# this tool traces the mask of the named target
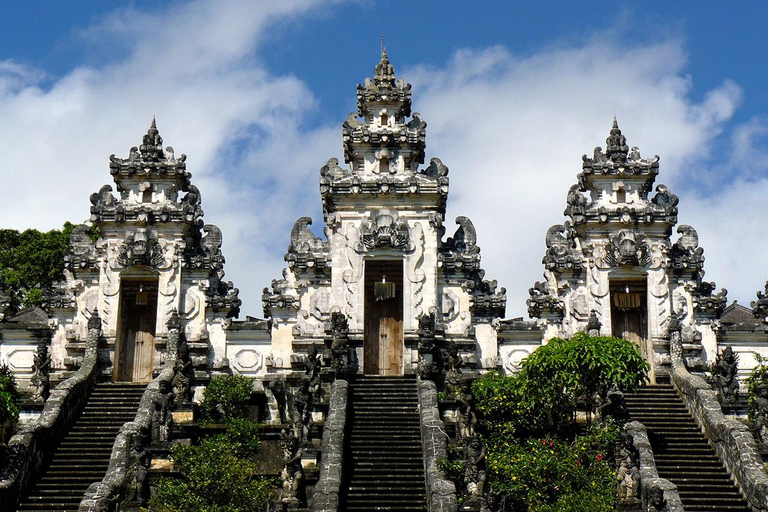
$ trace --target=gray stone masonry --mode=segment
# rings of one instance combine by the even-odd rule
[[[315,487],[313,501],[311,508],[312,512],[337,512],[339,508],[340,493],[343,471],[344,445],[344,439],[347,423],[348,381],[341,379],[336,379],[332,385],[329,406],[328,418],[325,424],[323,435],[319,479]]]
[[[112,512],[120,503],[131,473],[130,461],[131,441],[135,435],[142,436],[148,446],[151,442],[152,419],[155,411],[161,405],[164,398],[161,390],[164,384],[170,390],[174,372],[175,349],[179,346],[179,325],[169,326],[168,341],[169,352],[165,366],[159,375],[149,383],[143,395],[134,420],[122,426],[115,440],[107,471],[102,481],[91,484],[87,490],[79,507],[79,512]],[[174,352],[169,351],[173,348]]]
[[[67,430],[87,399],[90,391],[95,384],[98,374],[98,345],[101,334],[101,320],[95,310],[88,322],[88,335],[83,363],[75,375],[60,383],[53,391],[47,400],[40,416],[36,421],[24,426],[9,442],[7,450],[9,454],[5,464],[0,470],[0,503],[15,505],[24,489],[28,486],[38,471],[47,452],[61,433]]]
[[[674,371],[672,375],[673,383],[681,393],[684,401],[705,434],[714,446],[718,454],[743,492],[753,510],[757,512],[768,512],[768,477],[763,468],[763,463],[753,436],[746,425],[736,420],[726,418],[717,399],[717,394],[702,378],[690,374],[683,364],[677,364],[673,358]]]
[[[666,508],[661,509],[670,512],[680,512],[684,511],[676,486],[667,479],[660,478],[657,471],[652,449],[645,427],[642,423],[635,421],[625,424],[625,431],[631,435],[633,445],[638,452],[639,457],[641,481],[640,486],[641,497],[644,511],[648,511],[650,506],[650,496],[655,492],[662,491]]]
[[[448,436],[445,431],[445,425],[440,418],[436,386],[433,381],[419,379],[418,390],[424,461],[426,479],[428,508],[429,512],[456,512],[458,507],[456,489],[454,483],[445,479],[437,464],[438,459],[447,459],[447,452]]]

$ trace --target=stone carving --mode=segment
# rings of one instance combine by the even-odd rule
[[[349,330],[347,318],[342,312],[335,311],[331,313],[330,323],[331,341],[331,368],[335,372],[336,378],[346,379],[350,377],[352,373],[352,367],[350,357],[349,334]]]
[[[175,395],[168,382],[161,380],[159,383],[159,396],[156,400],[152,414],[151,431],[152,433],[151,438],[153,446],[161,446],[168,442],[172,419],[171,411]]]
[[[571,186],[567,195],[567,206],[564,215],[569,216],[575,226],[586,222],[587,207],[589,202],[586,196],[582,193],[583,191],[578,183]]]
[[[528,309],[529,316],[532,318],[540,318],[544,315],[553,315],[562,318],[564,313],[564,302],[559,298],[551,294],[548,289],[546,283],[537,282],[529,290],[529,298],[526,302]]]
[[[768,281],[766,281],[764,288],[764,292],[760,291],[756,292],[757,300],[750,303],[750,307],[752,308],[754,317],[766,323],[768,316]]]
[[[300,446],[306,446],[310,444],[310,433],[313,423],[312,412],[319,399],[321,390],[320,383],[320,376],[321,362],[320,355],[316,346],[311,344],[303,363],[304,371],[298,387],[293,396],[293,405],[291,409],[291,418],[295,434]]]
[[[596,262],[602,268],[606,268],[622,266],[645,266],[651,262],[650,248],[645,239],[645,235],[628,230],[622,230],[617,233],[609,237],[609,241],[604,246],[604,258],[596,258]]]
[[[486,495],[485,497],[486,469],[485,461],[486,450],[481,441],[479,433],[469,438],[464,447],[465,461],[465,471],[464,480],[466,488],[466,498],[464,503],[468,506],[473,507],[485,508]]]
[[[440,357],[441,353],[436,343],[437,317],[437,308],[431,307],[428,314],[422,314],[417,317],[418,323],[418,334],[419,340],[418,347],[419,355],[418,370],[422,379],[429,379],[433,378],[440,368]]]
[[[272,309],[288,309],[299,310],[300,303],[295,286],[296,284],[295,276],[290,269],[286,268],[283,271],[284,278],[272,280],[271,288],[265,287],[262,294],[262,303],[264,310],[264,314],[267,318],[272,316]]]
[[[442,243],[439,249],[438,258],[438,263],[446,272],[467,271],[475,271],[479,269],[480,261],[480,249],[477,245],[477,238],[475,229],[473,224],[469,218],[462,216],[456,217],[456,223],[459,227],[453,237],[449,237],[446,242]]]
[[[547,250],[542,262],[547,270],[561,272],[568,271],[576,273],[580,272],[583,267],[582,256],[574,251],[575,246],[571,229],[570,222],[560,225],[555,225],[549,228],[546,235],[546,240]]]
[[[148,473],[151,460],[151,454],[145,447],[144,435],[140,431],[135,431],[130,434],[129,449],[128,473],[127,482],[125,493],[125,500],[130,503],[144,503],[149,497]]]
[[[506,289],[502,286],[497,293],[497,280],[484,280],[485,272],[482,268],[472,273],[472,278],[464,282],[463,286],[470,294],[470,310],[475,316],[480,317],[503,318],[506,307]]]
[[[448,396],[455,396],[460,387],[462,379],[462,369],[464,362],[459,352],[458,347],[452,339],[446,347],[442,356],[446,368],[445,383],[445,391]]]
[[[456,394],[457,409],[456,416],[457,427],[456,431],[457,443],[463,446],[478,434],[478,423],[476,415],[474,411],[474,398],[472,394],[471,387],[472,382],[471,379],[463,379]]]
[[[411,308],[416,316],[422,314],[423,289],[426,279],[426,273],[421,267],[424,262],[424,248],[425,244],[423,231],[421,223],[416,222],[412,229],[412,253],[406,258],[407,268],[406,277],[411,284]]]
[[[694,311],[718,317],[722,314],[727,304],[727,290],[723,287],[720,292],[714,293],[716,286],[716,282],[708,282],[699,280],[693,284],[685,286],[691,293]],[[700,274],[703,275],[703,269]]]
[[[602,327],[602,324],[599,318],[598,318],[596,310],[591,310],[587,324],[586,330],[589,336],[600,336],[600,332]]]
[[[382,209],[372,213],[369,219],[365,220],[361,225],[360,232],[360,243],[355,245],[355,249],[359,252],[367,252],[379,248],[389,248],[400,251],[406,252],[414,250],[414,245],[411,241],[409,228],[405,219],[399,218],[397,212],[393,210]]]
[[[125,241],[119,248],[117,260],[123,267],[127,268],[136,265],[143,265],[153,267],[159,267],[164,261],[164,251],[158,240],[157,234],[152,230],[148,231],[144,228],[139,228],[134,232],[126,232]]]
[[[49,353],[49,339],[41,338],[37,346],[36,352],[34,356],[32,369],[33,373],[30,381],[31,385],[31,400],[38,403],[43,402],[48,398],[50,386],[49,372],[51,364],[51,359]]]
[[[739,391],[738,372],[738,356],[733,352],[732,347],[728,346],[717,355],[715,361],[710,369],[710,382],[718,392],[723,406],[734,406],[738,404]]]
[[[330,262],[329,242],[324,242],[321,238],[316,238],[308,226],[312,224],[312,219],[308,217],[301,217],[296,221],[291,232],[291,242],[287,253],[284,258],[290,268],[305,271],[309,270],[320,271],[330,271]]]
[[[639,463],[639,459],[637,451],[633,444],[632,435],[628,432],[624,432],[617,444],[616,457],[617,477],[619,501],[621,506],[634,505],[639,503],[640,476]]]
[[[206,296],[213,311],[225,311],[227,317],[238,317],[242,302],[239,298],[239,289],[235,287],[231,281],[222,281],[225,274],[223,268],[216,268],[211,273],[208,286],[206,290]]]
[[[699,247],[699,242],[698,235],[695,229],[687,225],[680,225],[676,231],[682,236],[671,246],[669,254],[670,262],[670,267],[675,275],[680,275],[686,273],[691,273],[694,277],[703,274],[703,265],[705,259],[703,255],[703,248]]]
[[[756,388],[756,395],[754,399],[752,409],[754,416],[753,428],[756,434],[756,438],[761,445],[768,446],[768,386],[761,384]]]
[[[181,324],[178,312],[174,309],[171,314],[167,323],[168,331],[168,350],[167,361],[173,361],[174,375],[171,382],[172,389],[175,401],[180,402],[187,401],[189,397],[192,369],[192,364],[189,355],[189,348],[187,342],[180,329]]]
[[[280,504],[284,507],[297,507],[304,504],[304,473],[301,461],[301,450],[298,439],[293,430],[281,430],[280,445],[283,458],[283,469],[281,473]]]
[[[95,270],[97,267],[97,254],[95,244],[91,239],[89,235],[89,227],[84,225],[78,225],[72,230],[64,259],[66,267],[72,271],[83,269],[88,269]]]

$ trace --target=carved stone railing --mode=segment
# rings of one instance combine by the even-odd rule
[[[166,398],[162,391],[163,387],[170,389],[174,375],[174,362],[178,351],[180,331],[178,323],[174,324],[169,322],[168,339],[167,343],[168,351],[164,368],[156,378],[148,384],[133,421],[127,423],[122,426],[115,440],[108,468],[102,481],[90,484],[79,506],[79,512],[110,512],[116,509],[125,497],[123,492],[136,470],[135,451],[144,450],[152,442],[152,421],[155,411],[161,407]],[[136,439],[143,439],[143,444],[131,446]]]
[[[322,445],[319,479],[315,487],[311,512],[335,512],[339,511],[341,485],[343,473],[344,439],[347,423],[348,393],[348,381],[341,379],[336,379],[332,385],[330,397],[328,417],[324,427]]]
[[[656,495],[663,498],[664,508],[660,509],[669,512],[680,512],[684,511],[676,486],[668,480],[659,477],[656,466],[650,442],[644,425],[636,420],[626,424],[624,429],[632,438],[632,444],[638,453],[640,477],[640,492],[643,511],[648,511]]]
[[[44,458],[62,432],[68,430],[75,418],[81,411],[98,376],[98,345],[101,334],[101,319],[95,310],[88,322],[88,336],[82,365],[74,375],[60,383],[51,393],[39,418],[35,421],[22,427],[18,433],[12,437],[8,444],[6,462],[0,470],[0,503],[15,505],[23,491],[40,468]]]
[[[426,482],[428,508],[429,512],[456,512],[458,507],[457,502],[457,494],[455,484],[444,477],[438,466],[438,460],[447,458],[447,452],[448,436],[445,431],[445,426],[440,417],[436,386],[433,381],[418,379],[418,391],[420,418]]]
[[[719,456],[746,497],[753,511],[768,512],[768,476],[763,469],[763,463],[753,436],[746,425],[736,420],[726,418],[717,399],[717,393],[711,389],[704,379],[689,373],[684,364],[679,349],[675,346],[679,343],[679,336],[675,333],[670,336],[670,348],[673,368],[672,381],[681,394],[687,407],[715,448]]]

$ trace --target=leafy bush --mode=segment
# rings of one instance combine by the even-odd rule
[[[19,392],[15,377],[8,365],[4,364],[0,366],[0,426],[4,425],[7,421],[14,423],[18,420],[19,410],[15,402],[19,397]]]
[[[609,388],[615,385],[622,391],[634,392],[646,378],[650,366],[634,343],[620,338],[608,337],[596,337],[580,332],[569,339],[553,338],[545,345],[539,348],[523,361],[522,371],[530,379],[535,379],[538,384],[557,390],[562,389],[565,394],[573,400],[582,400],[588,410],[592,410],[594,396],[598,394],[604,396]]]
[[[226,432],[206,438],[197,446],[174,445],[171,450],[171,457],[176,469],[182,473],[182,478],[161,478],[158,482],[155,494],[150,500],[148,509],[154,512],[251,512],[265,510],[269,497],[275,486],[273,480],[257,477],[258,464],[252,459],[259,449],[259,426],[245,420],[230,420]]]
[[[200,406],[201,416],[201,423],[208,424],[226,423],[229,419],[243,418],[246,413],[245,406],[250,399],[253,385],[253,379],[240,375],[214,376],[204,391],[204,397]]]
[[[493,494],[503,500],[507,509],[523,512],[606,512],[615,510],[617,497],[614,463],[614,448],[621,430],[619,425],[611,419],[581,428],[573,422],[578,401],[591,408],[594,395],[603,395],[613,384],[623,391],[634,391],[645,378],[649,367],[636,346],[627,340],[607,337],[591,337],[581,332],[569,340],[556,338],[538,349],[523,362],[521,372],[512,376],[505,376],[498,372],[491,372],[473,382],[472,389],[487,450],[486,460],[488,481]],[[459,476],[455,456],[442,464],[447,474],[455,478]]]
[[[768,388],[768,359],[763,358],[759,354],[755,354],[757,364],[745,381],[747,388],[748,398],[749,421],[755,422],[756,402],[760,388]]]

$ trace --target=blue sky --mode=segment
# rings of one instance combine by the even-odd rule
[[[108,154],[127,155],[156,113],[165,143],[188,155],[189,168],[202,192],[207,221],[223,227],[228,276],[241,290],[245,313],[261,317],[260,290],[279,275],[291,225],[298,216],[310,215],[321,233],[317,171],[329,157],[341,157],[340,124],[355,107],[355,85],[371,74],[378,57],[381,34],[399,76],[414,84],[414,108],[428,121],[427,155],[440,157],[451,169],[451,195],[446,225],[450,234],[455,215],[467,215],[475,221],[487,274],[509,290],[508,316],[524,316],[527,288],[541,277],[546,227],[561,222],[566,193],[580,169],[581,155],[604,143],[614,113],[629,141],[646,156],[661,155],[659,180],[680,196],[680,221],[697,227],[706,258],[707,278],[730,290],[729,297],[747,304],[768,277],[768,235],[763,204],[768,193],[768,94],[766,90],[768,6],[763,2],[740,2],[736,8],[698,2],[372,2],[200,0],[196,2],[2,2],[0,6],[0,171],[11,194],[4,199],[5,226],[48,228],[88,218],[88,195],[109,181]]]

